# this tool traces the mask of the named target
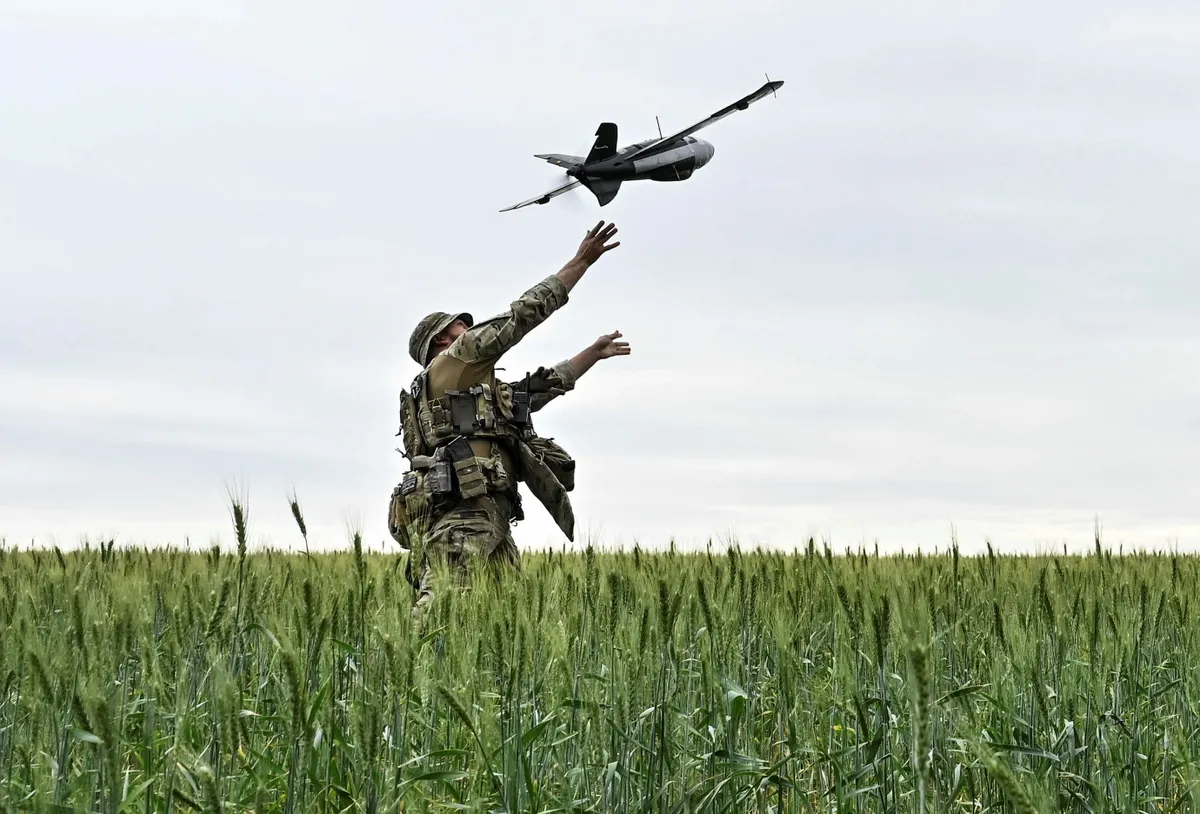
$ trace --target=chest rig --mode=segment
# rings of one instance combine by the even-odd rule
[[[411,461],[419,455],[431,455],[439,447],[460,437],[469,440],[486,440],[525,439],[535,434],[532,425],[528,384],[529,376],[517,388],[500,381],[494,386],[483,382],[463,389],[449,390],[436,400],[427,398],[427,371],[422,371],[413,381],[410,391],[402,391],[400,397],[400,433],[404,440],[404,454]]]

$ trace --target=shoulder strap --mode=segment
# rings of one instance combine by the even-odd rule
[[[427,380],[428,368],[425,368],[415,377],[411,385],[411,392],[414,398],[418,400],[424,395],[427,387]]]

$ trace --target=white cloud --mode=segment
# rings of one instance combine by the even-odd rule
[[[1191,223],[1200,119],[1186,103],[1200,88],[1194,14],[1107,4],[923,4],[881,9],[857,2],[809,10],[781,3],[657,5],[618,3],[599,19],[545,1],[513,8],[230,3],[68,5],[17,2],[0,14],[0,70],[10,77],[0,155],[0,537],[70,542],[87,533],[137,540],[230,539],[225,487],[235,481],[249,489],[254,533],[282,545],[299,542],[283,497],[295,485],[319,546],[344,542],[346,518],[361,518],[369,542],[383,540],[383,503],[400,473],[395,395],[416,372],[405,351],[412,324],[428,310],[458,308],[491,315],[564,262],[595,219],[616,219],[624,246],[589,273],[564,309],[503,360],[511,376],[570,355],[603,332],[622,329],[635,354],[602,364],[537,422],[580,458],[576,516],[608,541],[702,540],[729,532],[783,544],[829,534],[835,544],[946,545],[953,523],[965,547],[1088,544],[1097,514],[1113,541],[1197,544],[1199,482],[1186,463],[1198,453],[1196,232]],[[787,82],[778,96],[711,129],[717,157],[688,183],[630,185],[603,211],[590,198],[501,215],[495,210],[540,191],[554,173],[530,154],[577,149],[601,120],[618,121],[625,142],[684,124],[756,87],[764,71]],[[529,498],[521,544],[562,543],[547,515]]]
[[[1111,43],[1163,42],[1181,46],[1200,46],[1200,14],[1192,9],[1177,8],[1173,9],[1146,9],[1134,11],[1125,11],[1114,14],[1096,27],[1094,35],[1099,40]]]

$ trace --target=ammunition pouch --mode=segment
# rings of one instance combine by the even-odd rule
[[[416,484],[415,478],[408,477],[417,473],[408,473],[394,488],[390,496],[388,514],[388,531],[393,540],[404,550],[411,550],[416,530],[412,521],[414,513],[410,510],[414,501],[410,501],[409,496]]]
[[[431,525],[435,519],[462,501],[497,493],[517,494],[516,482],[505,469],[499,456],[485,458],[476,456],[466,438],[458,436],[452,441],[436,448],[431,456],[415,456],[412,460],[412,469],[404,474],[400,482],[393,490],[389,507],[389,534],[406,550],[412,548],[411,541]]]
[[[462,435],[435,451],[435,459],[440,454],[453,471],[455,497],[461,500],[467,500],[487,494],[489,485],[482,465],[483,459],[476,457],[468,441]]]
[[[464,390],[452,390],[445,392],[448,402],[451,427],[455,433],[466,435],[474,435],[478,433],[494,431],[499,425],[492,388],[484,383]]]

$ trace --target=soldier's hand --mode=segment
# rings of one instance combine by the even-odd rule
[[[620,331],[600,336],[589,348],[600,360],[616,356],[625,356],[631,353],[629,343],[615,341],[623,336]]]
[[[618,241],[609,245],[605,244],[618,232],[615,224],[607,224],[601,220],[595,227],[587,232],[579,247],[575,256],[577,259],[590,266],[605,253],[619,246],[620,242]]]

